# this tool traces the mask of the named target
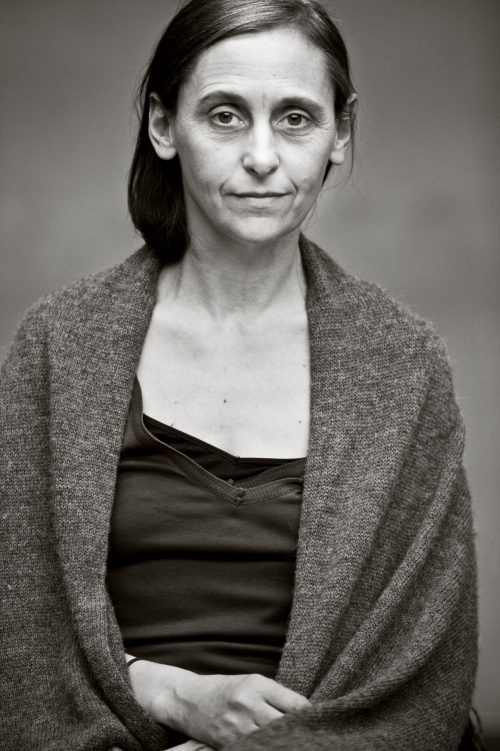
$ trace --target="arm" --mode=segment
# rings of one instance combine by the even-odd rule
[[[165,731],[150,719],[137,711],[125,680],[121,681],[128,704],[122,714],[126,722],[129,706],[134,714],[133,728],[145,741],[141,744],[109,704],[104,701],[81,647],[65,592],[53,521],[54,495],[51,459],[52,375],[50,356],[54,318],[49,302],[43,300],[26,313],[0,371],[0,532],[0,637],[2,660],[0,675],[0,734],[3,748],[28,749],[50,747],[54,750],[95,751],[116,744],[130,751],[140,751],[149,740],[150,747],[160,748]],[[113,685],[120,679],[113,675]]]
[[[381,499],[372,530],[365,521],[360,522],[366,548],[358,567],[352,572],[354,552],[341,549],[337,540],[347,538],[340,529],[332,553],[331,576],[338,578],[340,569],[352,578],[345,608],[331,606],[326,598],[321,604],[318,628],[329,643],[310,697],[314,706],[286,716],[235,743],[226,744],[224,751],[372,751],[379,748],[385,751],[456,751],[469,714],[475,674],[477,645],[475,560],[469,492],[462,467],[463,427],[454,399],[448,367],[443,356],[438,355],[429,375],[427,393],[417,421],[409,435],[404,455],[385,502]],[[356,527],[361,508],[369,514],[377,501],[377,483],[370,478],[370,490],[365,500],[361,484],[351,516],[345,515],[344,520]],[[395,442],[402,439],[395,433]]]

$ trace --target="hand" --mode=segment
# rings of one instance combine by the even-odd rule
[[[168,751],[216,751],[211,747],[205,744],[197,741],[189,740],[189,741],[168,749]],[[122,749],[116,746],[114,746],[109,749],[109,751],[123,751]]]
[[[197,741],[189,740],[189,741],[168,749],[168,751],[215,751],[212,747],[205,744]]]
[[[217,749],[232,741],[261,727],[291,711],[296,711],[310,706],[310,702],[303,696],[282,686],[275,681],[258,674],[228,675],[208,675],[204,676],[187,672],[176,684],[157,694],[152,704],[153,716],[170,727]],[[185,751],[193,751],[189,745]],[[178,748],[184,750],[182,743]]]

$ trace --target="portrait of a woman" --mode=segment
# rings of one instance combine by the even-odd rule
[[[0,373],[2,577],[8,585],[2,604],[2,749],[233,751],[457,751],[466,748],[476,666],[476,577],[470,499],[462,464],[464,428],[454,395],[447,354],[434,329],[374,285],[348,275],[324,249],[307,239],[304,228],[325,182],[352,159],[357,100],[344,39],[323,5],[314,0],[192,0],[179,11],[162,34],[142,81],[140,124],[129,179],[129,211],[144,245],[125,261],[45,297],[26,312]]]

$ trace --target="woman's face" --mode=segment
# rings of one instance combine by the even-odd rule
[[[337,130],[334,112],[334,95],[323,52],[295,30],[278,29],[233,37],[213,45],[200,55],[191,74],[181,87],[175,112],[166,112],[156,96],[151,102],[150,137],[159,157],[170,160],[177,154],[180,160],[190,236],[206,242],[238,242],[249,246],[273,243],[298,229],[314,204],[321,188],[328,159],[339,165],[343,160],[349,136],[347,126],[342,133]]]

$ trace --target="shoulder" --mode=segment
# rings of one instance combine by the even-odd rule
[[[375,283],[361,279],[348,273],[327,253],[309,240],[305,240],[302,248],[306,274],[312,286],[312,292],[322,309],[324,324],[320,333],[326,337],[333,332],[341,332],[345,345],[351,352],[352,346],[374,364],[382,361],[386,367],[406,361],[417,362],[428,371],[441,371],[444,377],[449,371],[449,360],[445,344],[437,332],[434,324],[418,315]]]
[[[135,320],[142,320],[144,313],[152,307],[156,293],[156,281],[160,262],[148,248],[143,247],[119,264],[80,279],[43,297],[28,308],[21,319],[15,335],[2,364],[2,374],[6,375],[14,363],[31,363],[44,357],[49,350],[69,348],[77,351],[80,346],[88,344],[88,339],[105,336],[106,332],[119,329],[127,320],[130,328]]]
[[[86,276],[48,294],[31,305],[22,317],[16,338],[23,337],[49,329],[54,325],[75,319],[75,323],[85,324],[85,315],[104,315],[107,307],[117,304],[132,304],[135,287],[146,293],[154,292],[154,283],[160,263],[148,248],[142,247],[123,261],[113,266]]]
[[[334,391],[344,387],[350,399],[356,401],[359,409],[377,410],[382,407],[389,414],[413,415],[412,420],[418,420],[421,410],[430,415],[436,430],[446,435],[460,420],[454,393],[452,373],[446,347],[432,323],[415,314],[377,285],[357,278],[347,273],[327,254],[308,241],[303,257],[311,300],[309,304],[312,346],[321,355],[322,367],[326,374],[324,379]]]
[[[113,266],[81,278],[66,286],[51,293],[33,306],[33,311],[42,310],[59,314],[64,313],[66,309],[84,307],[108,300],[118,299],[127,294],[133,286],[138,286],[148,289],[154,280],[159,263],[154,255],[147,247],[143,246],[123,261]]]

